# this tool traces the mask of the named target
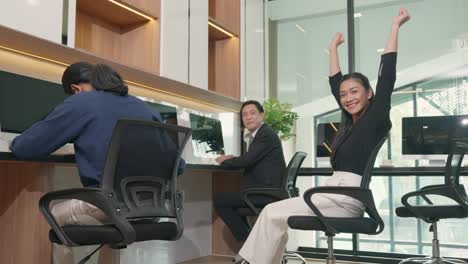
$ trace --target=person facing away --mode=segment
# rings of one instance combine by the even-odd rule
[[[264,123],[264,110],[262,106],[259,102],[251,100],[243,103],[240,112],[242,123],[245,129],[244,136],[247,151],[239,157],[235,157],[231,155],[223,155],[217,158],[217,162],[221,165],[236,168],[243,169],[243,180],[241,189],[269,187],[277,188],[281,186],[284,177],[286,172],[286,167],[281,142],[276,132]],[[245,217],[241,216],[237,213],[237,209],[248,207],[243,200],[242,192],[231,192],[229,193],[220,193],[214,200],[214,205],[219,215],[230,229],[237,240],[244,241],[250,232],[250,228]],[[252,196],[252,202],[257,206],[262,207],[273,201],[272,198],[263,196]]]
[[[74,143],[75,156],[81,182],[84,187],[100,187],[107,150],[116,124],[119,119],[135,119],[161,122],[160,114],[156,111],[151,109],[146,103],[135,97],[128,94],[128,88],[124,83],[120,75],[107,65],[94,65],[84,62],[78,62],[67,67],[62,76],[62,83],[64,91],[71,96],[58,106],[44,119],[34,124],[15,139],[10,146],[12,152],[18,159],[29,159],[45,157],[67,143]],[[74,224],[99,224],[105,221],[106,217],[100,209],[88,203],[73,199],[53,205],[52,212],[59,225]],[[54,263],[73,263],[71,252],[68,248],[54,244],[53,255]],[[183,162],[180,163],[179,174],[183,171]]]
[[[330,82],[331,90],[342,112],[343,118],[334,146],[331,161],[334,172],[332,176],[327,179],[324,186],[360,186],[362,174],[372,152],[380,140],[384,138],[391,127],[390,117],[391,97],[396,79],[396,66],[398,35],[400,27],[411,18],[405,9],[401,9],[393,21],[385,50],[382,56],[378,73],[377,92],[375,97],[366,76],[359,73],[341,74],[338,57],[338,46],[344,42],[343,34],[337,33],[333,38],[329,46],[330,56]],[[293,215],[314,215],[301,196],[284,200],[267,205],[262,211],[254,227],[239,253],[234,259],[233,263],[270,264],[275,264],[280,262],[288,237],[287,232],[288,228],[287,219]],[[314,194],[311,199],[323,215],[327,217],[359,217],[363,215],[365,209],[363,204],[357,200],[343,195],[329,194]]]

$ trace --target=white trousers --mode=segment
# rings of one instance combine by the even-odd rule
[[[280,263],[288,238],[287,232],[288,228],[287,221],[290,216],[297,215],[315,215],[305,202],[302,196],[293,198],[269,204],[263,209],[254,226],[248,238],[241,249],[239,255],[251,264],[276,264]],[[362,216],[364,212],[364,206],[357,200],[348,196],[332,194],[314,194],[311,199],[323,215],[329,217],[353,217]],[[337,171],[325,181],[325,186],[360,186],[361,176],[353,173]]]
[[[52,210],[53,215],[60,226],[67,225],[102,225],[107,219],[106,215],[98,208],[93,205],[80,200],[72,199],[53,205]],[[53,244],[52,251],[53,264],[63,264],[74,263],[73,251],[68,247],[63,245]],[[106,246],[104,246],[100,251],[98,263],[114,263],[114,251]]]

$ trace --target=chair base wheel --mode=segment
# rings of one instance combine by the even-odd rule
[[[413,263],[432,264],[446,264],[444,263],[453,264],[467,264],[466,262],[462,260],[449,258],[431,257],[418,257],[414,258],[411,258],[405,259],[399,262],[399,264],[409,263]]]

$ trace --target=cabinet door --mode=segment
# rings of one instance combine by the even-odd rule
[[[165,77],[185,83],[188,83],[189,75],[189,67],[188,63],[189,49],[189,19],[188,15],[189,7],[189,1],[185,0],[161,0],[161,40],[160,53],[160,75]]]

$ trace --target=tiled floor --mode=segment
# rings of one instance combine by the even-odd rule
[[[186,262],[178,263],[181,264],[232,264],[231,259],[230,257],[208,256],[210,257],[205,257],[194,260],[191,260]],[[325,264],[325,260],[311,260],[307,262],[310,264]],[[302,263],[300,261],[292,260],[288,260],[288,264],[298,264]],[[341,262],[343,263],[347,263],[348,264],[352,262]]]

